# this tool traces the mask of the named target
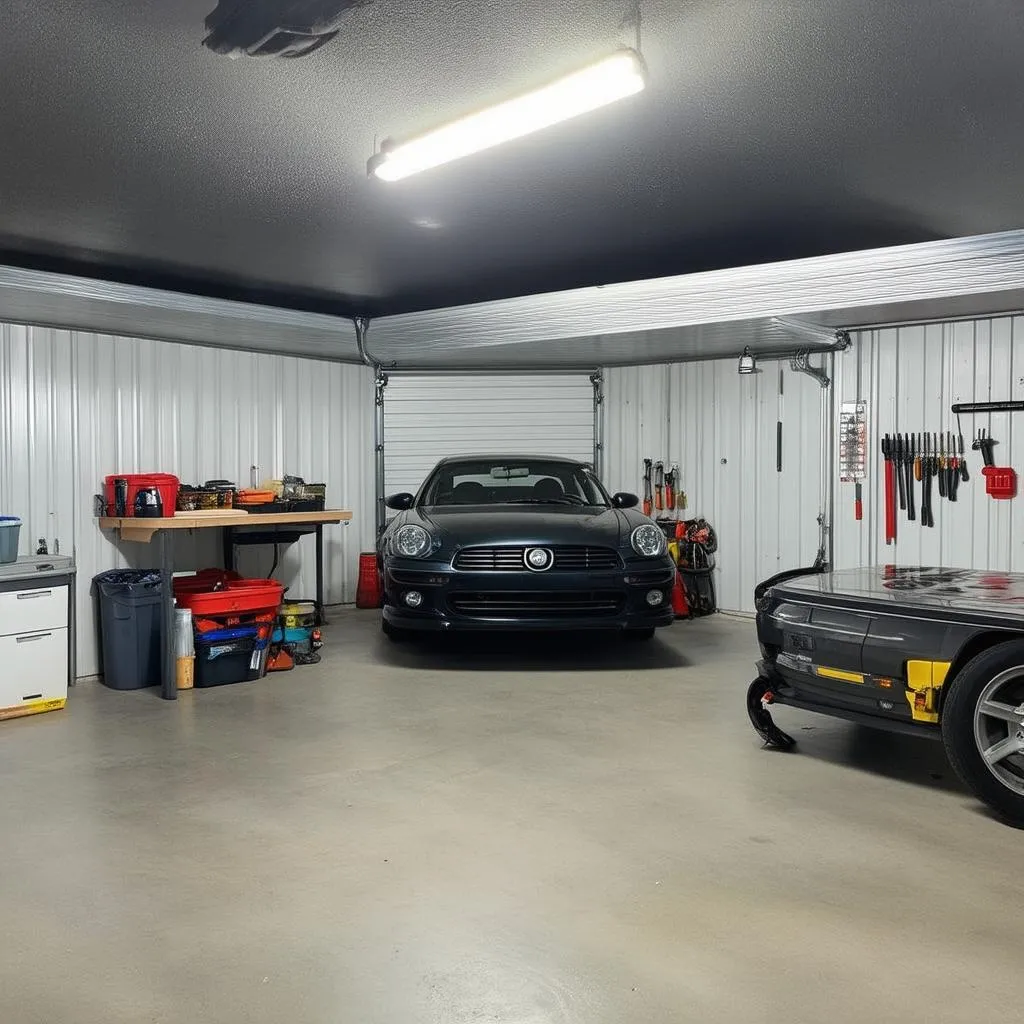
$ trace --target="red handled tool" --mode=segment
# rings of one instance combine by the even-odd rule
[[[644,458],[643,463],[644,467],[643,484],[643,503],[642,507],[644,515],[650,516],[653,508],[652,493],[652,460]]]
[[[863,518],[862,487],[860,482],[855,482],[855,520],[860,522]]]
[[[896,478],[894,458],[895,451],[888,432],[882,440],[881,447],[884,463],[884,493],[885,515],[885,544],[892,544],[896,537],[896,495],[895,490]]]
[[[674,465],[665,475],[665,502],[667,510],[672,511],[676,511],[676,497],[678,481],[678,470]]]
[[[660,511],[664,510],[664,496],[665,474],[663,462],[659,461],[654,465],[655,477],[654,506],[656,511]]]

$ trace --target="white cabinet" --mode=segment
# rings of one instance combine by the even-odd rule
[[[73,605],[74,568],[70,558],[24,558],[13,564],[0,566],[0,720],[63,708],[67,697],[74,626]]]
[[[24,631],[68,627],[68,587],[64,585],[50,587],[38,585],[36,581],[26,582],[24,589],[0,593],[0,634],[5,636]]]
[[[0,719],[62,708],[67,696],[68,662],[68,632],[66,628],[21,633],[0,637],[0,662],[4,667],[0,682]]]

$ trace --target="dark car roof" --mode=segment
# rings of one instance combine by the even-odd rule
[[[550,455],[543,455],[523,453],[480,453],[445,457],[438,462],[437,467],[454,462],[503,460],[508,461],[541,462],[541,461],[562,463],[589,468],[589,464],[572,458]]]

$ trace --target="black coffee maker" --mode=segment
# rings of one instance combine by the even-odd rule
[[[158,518],[163,516],[162,500],[158,488],[154,487],[146,487],[138,490],[134,503],[134,513],[135,517]]]

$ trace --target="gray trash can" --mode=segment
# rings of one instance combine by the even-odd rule
[[[93,578],[99,596],[104,684],[113,689],[127,690],[161,684],[162,667],[162,577],[158,570],[111,570]]]
[[[20,518],[12,516],[0,516],[0,565],[17,562],[21,522]]]

